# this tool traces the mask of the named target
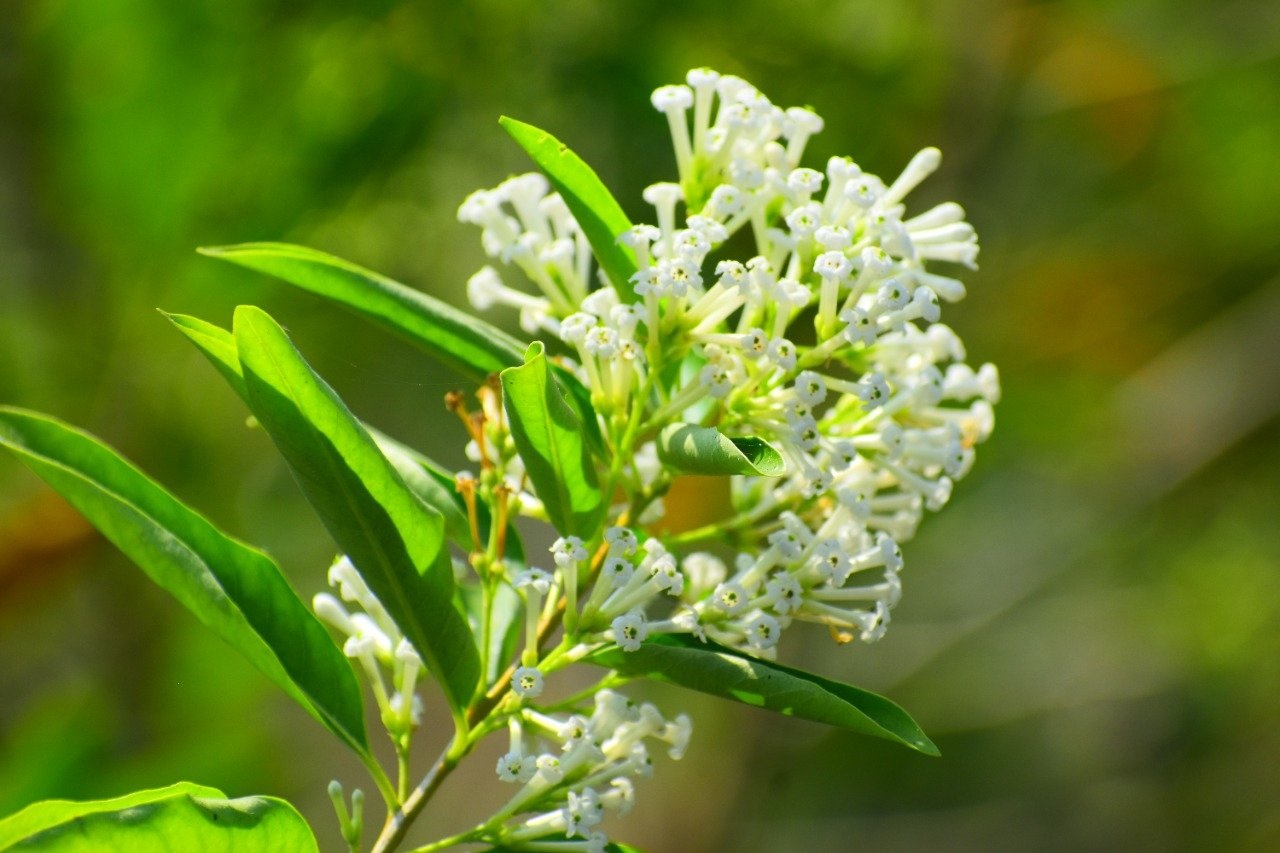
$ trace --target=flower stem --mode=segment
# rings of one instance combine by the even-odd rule
[[[456,766],[460,756],[453,756],[456,740],[441,754],[425,777],[409,795],[400,807],[390,811],[385,825],[372,849],[372,853],[389,853],[402,842],[409,829],[438,787]],[[451,843],[459,843],[458,841],[447,839]],[[436,845],[432,845],[428,849],[436,849]]]

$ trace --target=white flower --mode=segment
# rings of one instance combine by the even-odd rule
[[[639,650],[643,641],[647,637],[648,627],[642,614],[633,611],[618,617],[614,619],[611,625],[615,642],[625,651],[631,652]]]
[[[574,563],[581,563],[589,557],[581,539],[575,536],[558,538],[550,549],[556,564],[562,568]]]
[[[745,623],[745,631],[747,642],[759,650],[766,650],[774,648],[777,644],[781,631],[781,625],[775,617],[762,612],[758,612]]]
[[[532,779],[537,769],[535,760],[529,756],[514,752],[510,752],[505,754],[498,759],[496,770],[498,777],[503,781],[513,783],[526,783]]]
[[[541,694],[543,687],[543,674],[536,668],[523,666],[516,669],[512,677],[512,691],[521,698],[534,698]]]

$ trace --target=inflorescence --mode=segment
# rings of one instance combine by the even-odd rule
[[[536,703],[551,672],[611,643],[631,652],[658,634],[684,634],[772,659],[782,633],[797,620],[823,624],[839,642],[879,640],[902,593],[903,543],[914,535],[925,511],[939,511],[974,462],[974,448],[991,434],[1000,388],[995,366],[969,367],[962,340],[940,320],[942,306],[966,295],[962,281],[928,265],[975,268],[978,240],[960,205],[948,201],[908,217],[904,200],[941,162],[938,149],[925,148],[888,184],[846,157],[832,157],[822,171],[800,165],[806,144],[824,123],[811,109],[781,109],[740,78],[697,68],[682,85],[659,87],[651,101],[670,123],[679,181],[648,186],[643,196],[655,220],[616,236],[636,257],[638,271],[630,282],[609,281],[595,266],[587,239],[565,203],[541,174],[524,174],[466,198],[458,219],[479,226],[484,250],[503,269],[518,268],[536,292],[510,286],[488,265],[469,279],[468,295],[475,308],[514,307],[523,330],[562,342],[560,362],[588,388],[625,502],[608,516],[612,525],[593,543],[566,536],[555,543],[549,569],[495,562],[522,600],[526,617],[524,652],[511,680],[510,745],[496,772],[519,790],[485,828],[484,839],[535,849],[603,850],[602,815],[630,808],[633,777],[650,773],[646,741],[665,741],[673,758],[682,755],[690,732],[687,716],[668,721],[651,705],[638,706],[604,688],[567,713],[544,713]],[[661,428],[682,420],[769,442],[787,463],[783,478],[732,477],[733,519],[660,539],[646,528],[662,516],[662,497],[672,478],[653,444]],[[316,611],[350,638],[345,647],[370,676],[392,737],[406,737],[421,713],[414,687],[422,663],[348,565],[339,562],[331,576],[343,599],[361,608],[353,616],[331,595],[316,596]],[[483,470],[458,477],[464,497],[487,488],[505,512],[544,517],[505,428],[493,389],[483,389],[483,410],[469,419],[471,457]],[[538,630],[563,596],[567,652],[541,658]],[[720,251],[745,231],[754,247],[737,258]],[[708,540],[731,544],[731,551],[697,550]],[[622,299],[624,286],[640,298]]]

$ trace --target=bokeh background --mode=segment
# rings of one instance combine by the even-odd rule
[[[891,177],[925,143],[944,149],[944,166],[912,202],[963,201],[984,242],[967,301],[946,311],[976,362],[996,361],[1006,388],[995,435],[951,503],[907,548],[906,596],[879,645],[835,648],[820,634],[788,634],[787,658],[885,693],[909,709],[942,747],[941,759],[672,691],[651,694],[696,716],[695,743],[683,765],[663,760],[618,835],[655,851],[1280,849],[1280,66],[1280,5],[1268,0],[976,2],[447,2],[249,0],[9,0],[0,14],[0,400],[48,411],[100,434],[225,528],[272,551],[305,596],[320,588],[332,548],[265,436],[246,429],[243,406],[155,308],[191,313],[225,325],[239,302],[267,307],[361,416],[455,464],[461,437],[439,401],[457,379],[396,341],[303,294],[194,254],[194,246],[273,238],[309,244],[352,259],[456,303],[482,256],[475,232],[453,218],[463,195],[528,167],[495,122],[505,112],[553,130],[595,166],[636,219],[641,187],[675,173],[665,126],[647,94],[697,64],[744,75],[780,105],[812,104],[828,121],[806,161],[849,152],[865,168]],[[285,795],[315,823],[326,850],[340,843],[323,791],[332,774],[359,785],[363,773],[309,719],[96,535],[15,460],[0,458],[0,815],[43,797],[97,798],[188,779],[232,792]],[[459,830],[496,796],[489,763],[448,783],[422,833]]]

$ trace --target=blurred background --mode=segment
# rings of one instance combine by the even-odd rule
[[[694,712],[695,742],[682,765],[663,760],[617,835],[654,851],[1280,849],[1280,136],[1280,5],[1267,0],[1056,2],[559,2],[311,2],[305,0],[9,0],[0,16],[0,401],[45,410],[99,434],[227,530],[272,551],[305,597],[321,587],[332,547],[264,435],[246,429],[243,405],[155,309],[190,313],[228,326],[234,305],[252,301],[273,313],[359,415],[457,465],[462,436],[440,403],[457,379],[391,338],[283,285],[193,254],[197,245],[280,239],[327,249],[461,305],[465,279],[484,261],[475,231],[454,219],[464,194],[529,167],[495,122],[505,112],[552,130],[593,164],[636,220],[643,186],[675,175],[665,121],[649,107],[648,92],[701,64],[746,77],[779,105],[811,104],[828,123],[809,148],[809,166],[840,153],[889,178],[924,144],[944,149],[943,169],[910,199],[914,211],[948,198],[963,202],[984,243],[968,299],[944,314],[967,342],[972,363],[997,362],[1006,388],[994,437],[948,507],[907,548],[906,594],[880,644],[835,648],[822,633],[789,632],[783,658],[887,694],[911,711],[942,748],[942,759],[669,690],[650,692],[667,709]],[[363,771],[296,708],[7,456],[0,459],[0,815],[45,797],[96,798],[188,779],[228,791],[286,796],[315,824],[325,850],[341,844],[323,789],[331,776],[362,785]],[[449,781],[418,837],[460,829],[497,795],[488,759]]]

